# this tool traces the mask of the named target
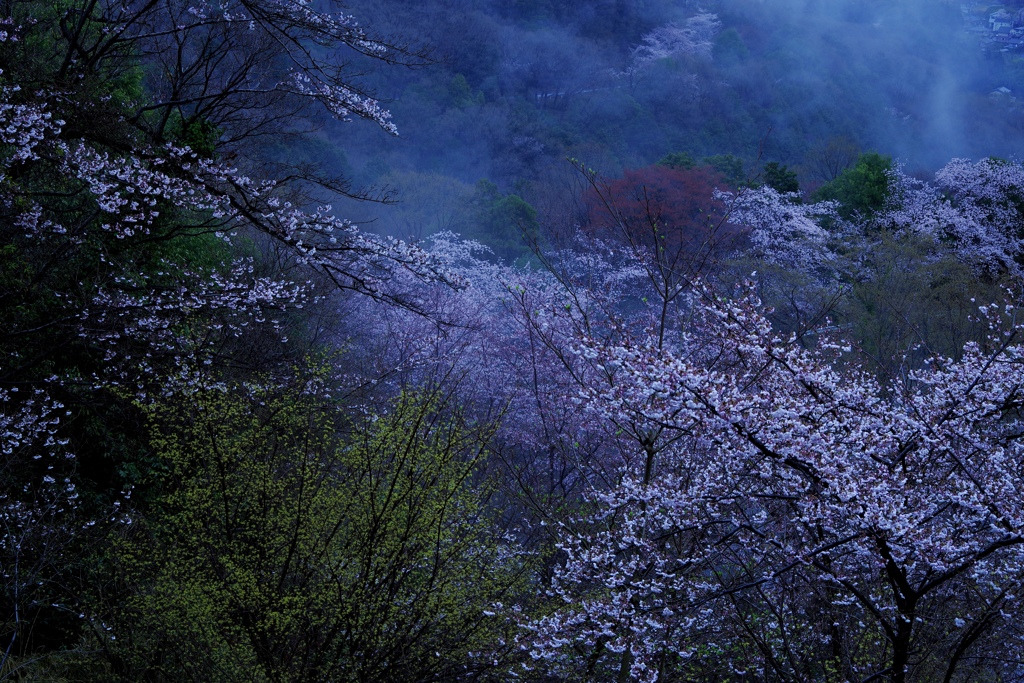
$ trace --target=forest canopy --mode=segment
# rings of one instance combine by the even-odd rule
[[[149,681],[1024,681],[1024,497],[1024,325],[1017,316],[1024,264],[1024,180],[1016,89],[1024,15],[1018,7],[918,1],[768,2],[354,2],[351,7],[287,0],[109,2],[13,0],[0,14],[0,680]]]

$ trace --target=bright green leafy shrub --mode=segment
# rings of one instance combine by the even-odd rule
[[[386,412],[351,426],[317,388],[283,391],[251,386],[196,390],[147,409],[153,423],[153,445],[167,468],[156,484],[163,490],[147,522],[121,544],[121,570],[129,584],[137,585],[121,614],[126,645],[109,645],[136,680],[180,680],[181,671],[202,679],[250,681],[334,680],[387,681],[441,680],[494,661],[497,636],[508,625],[491,611],[522,579],[522,562],[503,545],[484,505],[489,491],[479,466],[491,428],[468,423],[438,394],[404,395]],[[479,662],[471,653],[491,653]]]

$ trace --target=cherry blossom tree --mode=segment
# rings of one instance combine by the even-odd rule
[[[243,262],[195,268],[153,248],[176,250],[187,244],[202,259],[217,258],[217,237],[227,241],[261,239],[285,248],[293,261],[337,287],[387,299],[393,274],[400,269],[421,278],[459,285],[458,280],[426,252],[408,244],[363,233],[356,226],[333,215],[330,206],[299,206],[287,182],[259,179],[179,143],[159,142],[166,134],[151,130],[152,117],[130,113],[139,100],[118,104],[112,97],[70,97],[57,89],[21,88],[17,63],[10,63],[0,105],[4,211],[9,226],[4,235],[9,257],[35,271],[28,281],[54,289],[49,320],[12,317],[7,334],[12,341],[27,330],[65,329],[81,339],[101,340],[107,362],[114,356],[109,343],[150,333],[153,346],[165,348],[188,312],[219,310],[236,318],[253,316],[263,322],[267,310],[296,303],[309,286],[308,275],[296,285],[259,276]],[[343,74],[318,55],[327,46],[341,43],[370,55],[385,55],[386,48],[370,41],[348,16],[326,14],[302,5],[254,5],[181,8],[178,24],[157,21],[165,5],[93,7],[67,11],[61,20],[66,53],[54,78],[110,76],[116,84],[130,64],[162,52],[161,41],[175,37],[185,46],[197,35],[220,29],[277,35],[290,58],[293,87],[277,83],[262,94],[318,101],[340,118],[354,112],[388,128],[386,111],[326,78],[341,79]],[[221,90],[251,95],[258,89],[233,70],[232,45],[212,41],[195,68],[210,81],[226,78]],[[5,45],[8,59],[32,59],[31,47],[50,27],[8,19]],[[85,260],[94,271],[90,278],[61,283],[67,264]],[[89,107],[103,109],[102,124],[91,130],[65,123],[85,116]],[[248,324],[237,321],[205,327],[220,332]],[[208,112],[193,115],[227,126]],[[10,295],[26,296],[12,280]],[[220,258],[231,262],[230,248],[222,248]],[[172,105],[161,106],[165,124]],[[209,82],[202,92],[217,91]]]
[[[1024,170],[1019,163],[989,158],[977,162],[961,159],[951,161],[936,173],[934,185],[910,178],[898,169],[892,173],[893,194],[892,207],[883,218],[899,230],[907,230],[927,235],[951,243],[959,257],[983,273],[997,276],[1002,272],[1018,278],[1020,269],[1020,238],[1024,229],[1024,201],[1020,189],[1024,176]]]
[[[373,401],[372,396],[394,395],[405,387],[436,384],[454,387],[462,402],[480,418],[498,423],[491,447],[495,455],[493,466],[507,482],[499,494],[511,499],[506,508],[509,525],[527,533],[546,533],[542,527],[524,527],[524,519],[551,524],[555,510],[578,498],[587,477],[611,474],[619,463],[608,460],[608,436],[602,426],[570,399],[576,386],[572,372],[585,370],[560,353],[552,338],[565,339],[570,330],[560,321],[536,315],[563,300],[564,290],[559,278],[585,279],[588,273],[600,273],[601,254],[560,253],[558,277],[544,270],[508,266],[483,257],[482,248],[448,233],[433,236],[430,251],[450,261],[467,283],[461,289],[413,282],[429,315],[367,299],[351,302],[343,328],[352,363],[344,381],[361,400]],[[629,280],[625,278],[608,293],[618,298],[640,279],[639,270]],[[593,315],[602,315],[595,304]]]
[[[586,491],[582,511],[567,518],[525,496],[536,524],[556,537],[562,560],[552,568],[551,596],[559,603],[547,616],[527,622],[528,666],[570,680],[687,680],[699,676],[796,680],[965,680],[981,671],[1016,666],[1016,592],[1021,582],[1019,516],[1010,493],[1018,487],[1019,331],[1012,306],[981,310],[990,337],[964,348],[959,361],[940,357],[892,382],[882,382],[822,330],[812,347],[775,331],[751,284],[729,300],[684,267],[657,270],[658,252],[610,220],[604,241],[581,232],[574,249],[545,253],[546,274],[474,260],[456,240],[440,246],[469,282],[466,291],[445,290],[444,305],[459,322],[451,331],[416,332],[389,309],[385,338],[395,342],[404,331],[403,356],[428,367],[436,358],[459,367],[480,407],[499,397],[508,419],[498,432],[518,444],[518,460],[510,459],[523,490],[537,493],[544,451],[559,452],[575,488],[567,501]],[[827,263],[835,257],[817,220],[832,217],[832,205],[802,205],[769,190],[722,197],[733,220],[751,228],[751,243],[795,259],[803,251]]]
[[[702,673],[777,679],[952,680],[988,655],[1012,659],[1020,645],[999,640],[1013,634],[1021,572],[1021,514],[1014,491],[1019,490],[1020,328],[1013,306],[983,308],[992,336],[985,342],[969,345],[959,362],[938,358],[900,385],[882,386],[870,373],[837,370],[836,362],[848,349],[825,342],[810,350],[776,334],[751,290],[730,301],[705,286],[694,299],[695,325],[672,346],[648,337],[579,337],[572,349],[605,372],[579,388],[578,400],[611,424],[644,427],[662,441],[642,469],[626,468],[618,485],[591,494],[595,512],[563,527],[563,562],[551,587],[564,606],[532,624],[531,652],[537,665],[591,680],[672,680]]]
[[[713,41],[722,25],[715,13],[700,12],[686,20],[682,26],[674,24],[666,24],[644,35],[640,44],[633,51],[633,60],[642,64],[662,59],[693,55],[708,57],[713,47]]]
[[[7,408],[13,402],[10,390],[0,390],[5,409],[0,415],[0,532],[0,558],[3,568],[0,577],[5,615],[1,637],[0,671],[10,671],[9,661],[21,650],[22,640],[27,640],[33,623],[45,622],[66,606],[49,602],[57,594],[50,583],[62,574],[78,525],[82,523],[78,510],[78,492],[70,477],[73,473],[74,453],[67,449],[68,441],[57,433],[64,414],[63,406],[41,390],[35,390],[14,409]]]
[[[579,169],[590,186],[587,200],[589,207],[587,231],[608,241],[613,252],[621,246],[625,248],[630,268],[642,268],[654,298],[660,305],[658,329],[665,330],[673,307],[693,279],[712,270],[718,261],[742,242],[739,232],[728,219],[728,208],[718,190],[725,182],[709,168],[675,169],[660,165],[626,172],[621,179],[605,181],[583,166]]]
[[[636,88],[642,78],[649,73],[654,65],[663,60],[693,58],[710,58],[715,38],[721,27],[721,23],[716,14],[702,11],[687,19],[682,26],[672,23],[658,27],[643,36],[640,44],[631,49],[629,64],[621,71],[614,74],[625,79],[631,91]],[[689,74],[684,80],[689,89],[696,88],[696,78]]]
[[[835,257],[828,244],[830,234],[819,223],[824,219],[837,219],[835,202],[802,203],[799,193],[781,193],[766,185],[755,189],[745,189],[735,193],[719,192],[716,196],[729,207],[729,220],[748,229],[747,235],[750,246],[746,251],[770,263],[811,273],[826,268]]]

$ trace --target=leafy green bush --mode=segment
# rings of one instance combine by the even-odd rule
[[[148,519],[119,544],[120,572],[130,589],[125,605],[117,607],[117,640],[102,644],[135,680],[180,680],[180,676],[227,681],[356,680],[420,681],[445,679],[478,668],[491,668],[502,647],[495,644],[509,625],[490,611],[523,579],[523,563],[499,538],[484,506],[490,489],[479,468],[491,427],[467,422],[444,395],[429,392],[401,396],[388,410],[351,425],[319,387],[314,375],[285,390],[253,385],[193,390],[146,409],[152,422],[152,445],[165,467],[158,483],[161,493]]]
[[[832,200],[840,202],[839,214],[848,219],[856,216],[867,217],[884,207],[889,196],[889,172],[893,166],[892,158],[871,152],[862,155],[854,166],[846,170],[834,180],[821,187],[813,196],[814,201]]]

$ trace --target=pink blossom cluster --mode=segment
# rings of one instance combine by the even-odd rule
[[[106,345],[104,361],[109,369],[130,364],[132,374],[145,373],[158,355],[207,358],[227,338],[242,336],[248,330],[257,326],[269,327],[281,336],[283,332],[282,314],[289,309],[302,308],[310,299],[310,283],[302,285],[279,281],[266,277],[254,277],[252,260],[235,261],[230,271],[203,273],[183,271],[169,263],[167,269],[174,272],[174,279],[162,283],[164,272],[151,276],[122,276],[115,279],[115,286],[96,295],[89,309],[83,311],[81,336]]]
[[[338,119],[349,120],[350,114],[354,113],[363,118],[374,121],[390,134],[397,135],[399,130],[391,121],[390,113],[379,105],[375,99],[361,95],[347,86],[328,83],[312,79],[308,71],[296,71],[291,74],[291,80],[287,88],[290,92],[315,99],[319,102]],[[279,86],[285,88],[286,84]]]
[[[829,247],[829,234],[819,223],[824,218],[837,219],[837,203],[829,201],[807,204],[802,203],[799,193],[780,193],[768,185],[757,188],[750,188],[735,192],[719,192],[715,195],[729,207],[729,221],[746,228],[752,254],[772,264],[811,272],[828,267],[836,257]]]
[[[976,162],[965,159],[954,159],[936,173],[934,186],[908,177],[898,169],[891,173],[892,207],[884,216],[898,230],[908,230],[951,242],[960,258],[987,273],[1007,272],[1015,276],[1020,275],[1021,235],[1024,230],[1024,196],[1020,193],[1024,182],[1024,169],[1019,163],[989,158]]]
[[[580,666],[579,651],[640,681],[655,681],[667,655],[674,666],[752,637],[745,629],[757,629],[765,647],[780,654],[801,644],[777,640],[782,632],[797,632],[806,617],[791,612],[801,604],[789,591],[814,593],[824,586],[838,618],[867,642],[887,642],[898,660],[931,631],[946,628],[948,640],[968,639],[981,621],[1012,617],[1015,592],[1024,569],[1024,509],[1018,503],[1024,480],[1019,412],[1024,386],[1020,333],[1011,308],[984,308],[992,334],[986,343],[968,345],[961,360],[938,359],[899,385],[881,385],[870,373],[837,369],[847,349],[827,341],[810,350],[776,334],[752,289],[731,300],[702,285],[693,300],[697,333],[665,346],[650,336],[589,334],[577,337],[571,351],[597,372],[578,374],[578,400],[593,414],[631,436],[637,455],[612,487],[597,489],[588,497],[596,512],[562,526],[559,546],[566,559],[556,570],[551,590],[565,606],[530,624],[529,651],[538,664],[567,670]],[[936,604],[960,604],[961,626],[921,621]],[[777,614],[768,624],[756,610]]]
[[[53,140],[51,153],[61,171],[80,180],[104,216],[101,226],[121,238],[147,234],[163,213],[170,213],[173,220],[185,220],[227,233],[241,229],[258,229],[291,247],[301,261],[327,272],[342,286],[377,295],[386,292],[395,270],[404,270],[428,281],[439,281],[458,286],[459,276],[422,248],[393,238],[383,238],[360,231],[353,223],[333,216],[330,205],[306,211],[276,197],[276,183],[255,180],[222,163],[200,157],[186,147],[143,148],[130,155],[115,154],[77,141]],[[9,158],[24,161],[32,159],[44,134],[58,134],[61,129],[37,108],[23,110],[11,137],[5,140],[15,146]],[[40,229],[42,224],[59,233],[57,226],[43,219],[37,205],[18,218],[29,233]]]
[[[219,169],[209,162],[201,161],[186,150],[170,148],[170,159],[151,152],[129,156],[122,156],[98,151],[82,143],[71,146],[63,145],[63,168],[84,183],[101,211],[110,217],[110,222],[103,223],[102,228],[113,231],[120,238],[147,233],[166,207],[174,207],[179,211],[208,212],[215,219],[222,219],[229,211],[227,198],[215,196],[207,189],[204,179],[212,176],[228,180],[228,169]]]
[[[35,103],[15,104],[10,101],[22,90],[19,85],[0,87],[0,143],[12,147],[13,151],[6,161],[6,165],[37,159],[36,147],[46,138],[58,135],[65,122],[54,118],[44,104]]]
[[[640,44],[633,49],[633,60],[638,63],[645,63],[668,58],[689,55],[710,56],[714,39],[721,27],[721,23],[716,14],[708,12],[700,12],[686,20],[682,26],[675,24],[667,24],[657,28],[644,35]]]

